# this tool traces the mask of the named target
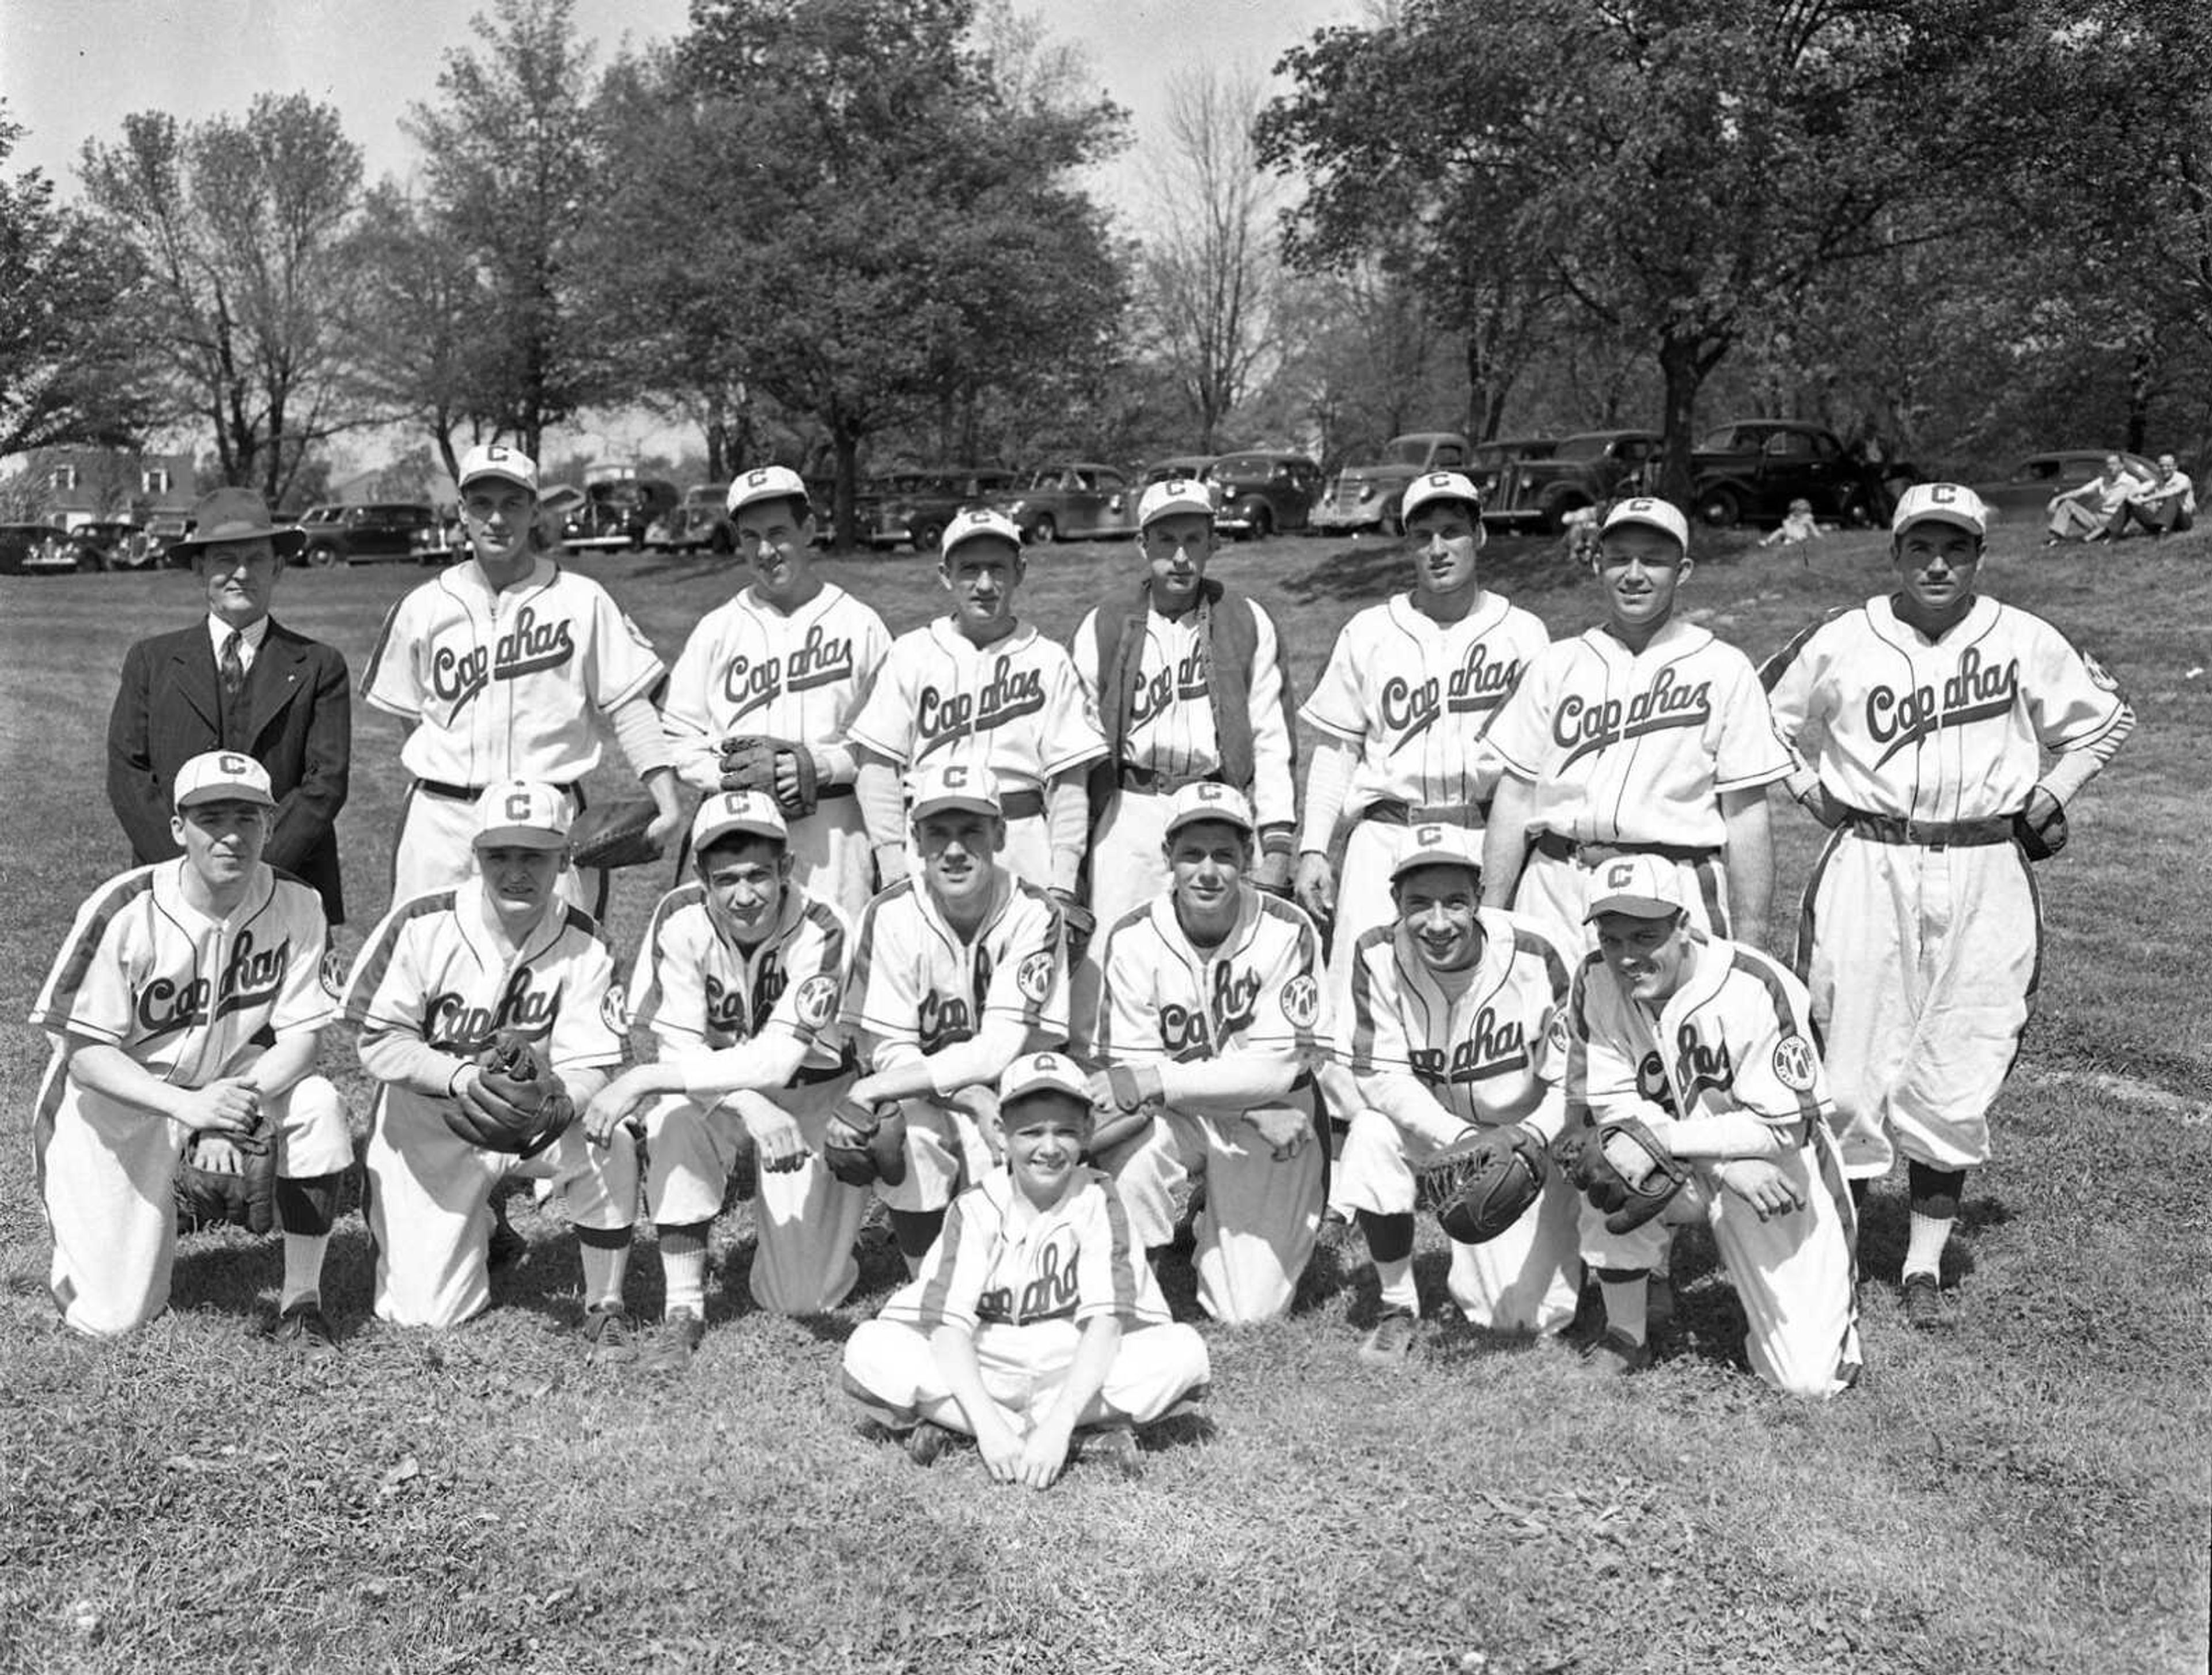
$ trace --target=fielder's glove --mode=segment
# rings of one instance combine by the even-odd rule
[[[802,745],[763,735],[737,735],[725,740],[720,757],[720,788],[725,790],[757,790],[775,800],[787,817],[797,818],[813,813],[818,800],[817,776],[812,752]],[[787,796],[779,791],[779,763],[787,759],[796,783],[793,793]]]
[[[275,1227],[276,1148],[269,1124],[257,1109],[252,1128],[246,1130],[204,1130],[193,1133],[185,1145],[173,1188],[179,1232],[215,1226],[237,1225],[259,1236]]]
[[[901,1106],[890,1101],[871,1108],[848,1099],[839,1102],[825,1130],[822,1157],[833,1176],[847,1185],[864,1187],[878,1181],[891,1186],[902,1183],[908,1172],[905,1154],[906,1120]]]
[[[1158,1069],[1152,1066],[1119,1064],[1091,1073],[1088,1081],[1091,1101],[1099,1113],[1085,1154],[1093,1160],[1146,1130],[1165,1106]]]
[[[477,1076],[465,1083],[441,1107],[448,1129],[473,1145],[526,1159],[538,1154],[556,1142],[575,1118],[575,1106],[549,1064],[541,1063],[531,1044],[519,1036],[504,1032],[476,1060]]]
[[[1061,916],[1066,962],[1071,971],[1083,958],[1097,930],[1097,917],[1069,891],[1055,887],[1047,892]]]
[[[1480,1244],[1501,1235],[1539,1199],[1551,1165],[1540,1140],[1527,1128],[1516,1124],[1469,1132],[1433,1156],[1417,1173],[1417,1203],[1432,1210],[1447,1236],[1462,1244]]]
[[[651,798],[635,797],[587,807],[574,821],[569,835],[574,864],[580,869],[613,869],[648,863],[662,858],[662,847],[646,835],[659,812]]]
[[[1604,1214],[1607,1231],[1618,1236],[1639,1227],[1662,1212],[1689,1181],[1689,1173],[1640,1119],[1630,1118],[1609,1122],[1562,1137],[1553,1157],[1592,1207]]]
[[[2039,825],[2032,822],[2026,808],[2012,816],[2013,834],[2023,854],[2031,862],[2040,862],[2055,856],[2064,849],[2070,835],[2063,807],[2054,803],[2051,813]]]

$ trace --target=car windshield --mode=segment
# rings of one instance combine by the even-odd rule
[[[1556,457],[1564,460],[1587,460],[1602,457],[1615,438],[1608,435],[1593,434],[1569,437],[1560,443],[1556,450]]]
[[[1419,466],[1427,463],[1431,452],[1431,442],[1427,437],[1394,439],[1385,448],[1382,458],[1389,463]]]

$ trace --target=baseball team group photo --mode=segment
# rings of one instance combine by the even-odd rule
[[[1431,129],[1358,108],[1376,74],[1437,100],[1475,11],[1418,3],[1297,32],[1204,18],[1281,53],[1274,85],[1170,79],[1165,155],[1301,176],[1306,195],[1242,205],[1285,241],[1267,348],[1211,387],[1164,336],[1066,386],[880,381],[877,417],[754,342],[736,404],[556,398],[475,363],[416,463],[335,478],[395,429],[315,439],[170,398],[144,368],[73,373],[0,496],[44,507],[76,558],[0,575],[1,886],[19,922],[1,962],[0,1329],[1,1667],[1138,1669],[2161,1671],[2202,1667],[2211,1599],[2203,1215],[2212,1066],[2188,952],[2206,907],[2212,536],[2193,527],[2212,416],[2150,327],[2043,396],[1948,344],[1910,382],[1873,342],[1818,401],[1628,351],[1594,400],[1595,328],[1523,341],[1534,393],[1510,395],[1436,276],[1346,198],[1373,147],[1420,156]],[[979,179],[1022,120],[1043,148],[1080,106],[1050,15],[833,0],[699,0],[667,51],[622,40],[592,98],[592,143],[644,163],[651,88],[876,141],[882,117],[775,101],[897,19],[906,53],[1008,103],[969,137]],[[485,107],[592,55],[568,0],[507,0],[470,25],[406,131],[440,155],[480,143]],[[1279,345],[1405,306],[1445,334],[1395,371],[1369,338],[1374,410],[1290,396],[1339,376]],[[152,214],[160,120],[133,117],[120,146],[83,145],[91,216]],[[1852,332],[1841,302],[1806,302],[1783,337],[1769,297],[1723,334],[1770,378]],[[2023,86],[2151,21],[2118,3],[2007,62]],[[708,453],[605,470],[611,432],[705,412]],[[102,550],[71,498],[120,459],[145,521]],[[1959,302],[1893,217],[1889,282],[1934,318]],[[1176,320],[1170,233],[1139,253],[1138,320]],[[368,544],[404,479],[427,509],[395,564]],[[1547,246],[1559,310],[1602,310],[1595,271]],[[1663,36],[1685,52],[1759,34],[1719,4]],[[2163,94],[2075,76],[2067,97],[2166,119]],[[1146,460],[1127,471],[1042,450],[1084,429]],[[1936,77],[1949,52],[1914,17],[1899,64]],[[219,182],[220,118],[169,155]],[[570,249],[641,288],[658,253]],[[1402,289],[1328,305],[1300,272]],[[1765,414],[1691,436],[1717,390]],[[274,228],[208,217],[224,262]],[[1962,160],[1913,139],[1931,204]],[[802,310],[751,278],[722,306]],[[33,178],[10,215],[64,216]],[[1625,391],[1668,422],[1619,429]]]

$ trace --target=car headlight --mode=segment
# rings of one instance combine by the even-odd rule
[[[1360,485],[1358,499],[1363,503],[1374,498],[1376,492],[1375,484],[1370,483]]]

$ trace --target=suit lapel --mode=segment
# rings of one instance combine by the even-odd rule
[[[221,709],[218,681],[211,642],[204,626],[172,636],[170,651],[174,690],[187,701],[214,736],[219,736]]]
[[[249,729],[246,742],[249,747],[301,690],[307,661],[306,643],[272,621],[258,652],[247,681]]]

